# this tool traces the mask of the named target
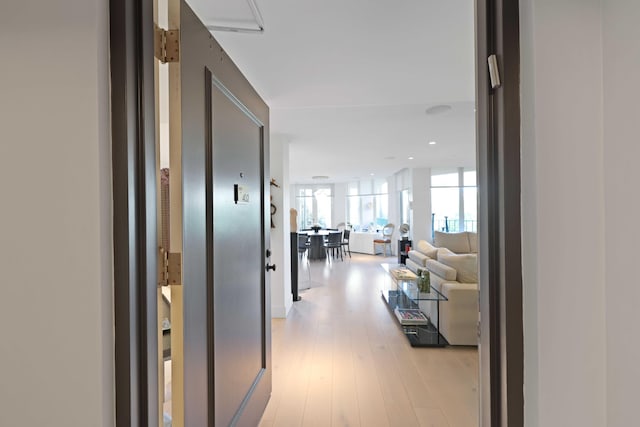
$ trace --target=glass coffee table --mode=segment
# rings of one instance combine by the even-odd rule
[[[446,297],[432,286],[429,292],[420,292],[417,284],[416,275],[404,265],[383,263],[381,267],[386,271],[387,276],[381,285],[381,295],[396,318],[412,347],[442,347],[448,345],[447,340],[438,331],[439,320],[439,305],[441,301],[448,301]],[[435,310],[435,322],[424,312],[429,304],[430,308],[427,312],[433,314]]]

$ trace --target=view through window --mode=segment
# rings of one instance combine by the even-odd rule
[[[355,231],[374,231],[382,228],[389,220],[388,185],[386,180],[373,180],[369,181],[362,181],[352,182],[348,184],[347,193],[347,201],[346,205],[348,225]]]
[[[298,186],[296,193],[296,202],[298,213],[298,226],[300,230],[309,228],[315,225],[319,225],[323,228],[327,228],[331,227],[332,223],[333,195],[333,186],[319,186],[311,185],[309,186]]]
[[[458,167],[456,170],[442,171],[438,172],[433,171],[431,177],[431,198],[432,220],[432,230],[451,232],[470,231],[477,231],[477,194],[476,171]]]

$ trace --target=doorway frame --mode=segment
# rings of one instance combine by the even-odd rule
[[[113,206],[114,302],[115,424],[123,427],[159,425],[157,339],[157,262],[155,109],[153,0],[109,0],[112,158]]]
[[[524,426],[524,398],[523,307],[521,242],[520,107],[520,71],[519,2],[506,0],[476,0],[476,114],[479,215],[478,233],[479,237],[478,259],[480,292],[479,346],[480,372],[480,426]],[[496,55],[502,84],[496,88],[491,87],[487,60],[491,54]]]
[[[116,423],[119,427],[158,425],[156,300],[157,272],[155,114],[154,105],[153,0],[109,0],[112,130],[115,367]],[[479,192],[479,226],[480,325],[480,426],[524,426],[521,232],[520,191],[519,3],[505,0],[475,0],[476,35],[477,157]],[[486,62],[488,54],[497,54],[503,85],[497,89],[491,89]]]

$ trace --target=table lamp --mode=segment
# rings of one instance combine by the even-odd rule
[[[407,235],[410,229],[410,227],[408,224],[404,223],[399,227],[399,232],[400,232],[402,236],[402,240],[408,240],[408,236]]]

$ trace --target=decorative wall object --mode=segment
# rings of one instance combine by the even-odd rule
[[[274,215],[275,215],[277,211],[277,207],[276,206],[273,202],[273,196],[270,196],[270,201],[271,201],[270,205],[271,221],[271,227],[272,229],[276,228],[275,226],[274,219]],[[280,184],[279,186],[276,181],[273,177],[270,182],[270,185],[276,187],[276,188],[280,188]]]
[[[290,231],[293,232],[297,232],[297,219],[298,213],[296,209],[291,207],[290,212]]]

